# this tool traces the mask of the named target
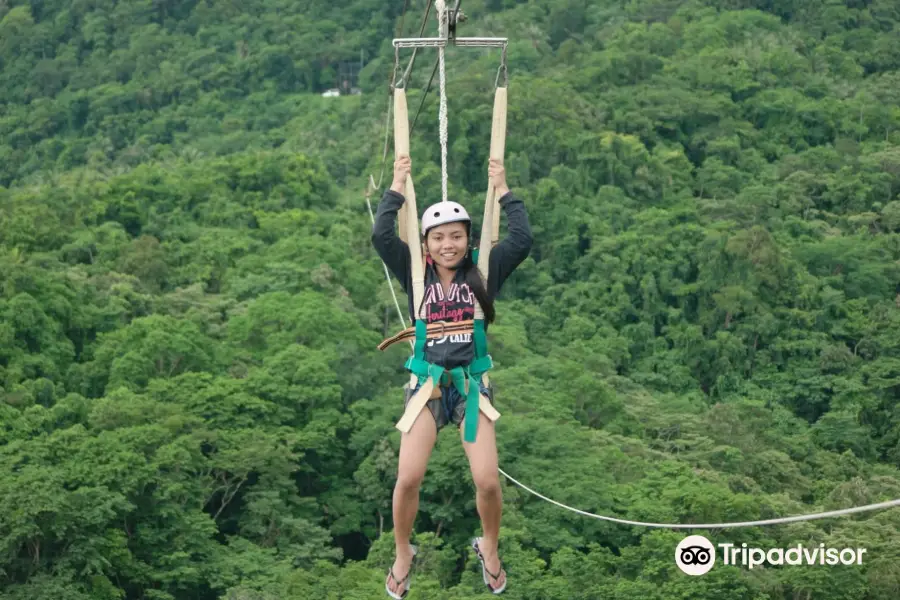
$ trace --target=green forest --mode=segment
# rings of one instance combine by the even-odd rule
[[[375,347],[402,328],[380,260],[372,247],[367,185],[373,210],[390,179],[393,144],[384,152],[396,36],[418,37],[429,0],[0,0],[0,599],[7,600],[365,600],[381,597],[394,550],[391,510],[409,346]],[[501,470],[552,499],[600,515],[653,523],[729,523],[817,513],[900,498],[900,3],[886,0],[464,0],[459,36],[508,36],[509,103],[505,163],[509,186],[525,202],[534,235],[534,249],[503,287],[489,334]],[[762,527],[689,530],[637,527],[588,518],[540,500],[502,477],[504,506],[499,551],[508,574],[507,598],[526,600],[896,600],[900,595],[900,508]],[[457,430],[442,430],[423,485],[414,541],[420,548],[408,599],[459,600],[487,595],[469,540],[480,532],[473,485]],[[496,49],[446,48],[449,194],[480,220],[485,195],[493,98],[500,57]],[[746,567],[718,564],[702,578],[684,575],[674,561],[677,543],[690,533],[738,546],[866,548],[862,565]],[[419,50],[408,88],[412,157],[419,209],[442,197],[437,85],[426,91],[436,52]],[[360,94],[323,97],[356,64]],[[423,35],[438,33],[432,9]]]

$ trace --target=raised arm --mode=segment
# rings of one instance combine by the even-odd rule
[[[394,166],[394,178],[390,189],[386,190],[378,206],[372,231],[371,238],[374,247],[381,258],[401,284],[405,292],[410,268],[409,247],[395,232],[395,227],[398,212],[406,200],[401,192],[405,187],[406,177],[410,170],[410,161],[408,157],[398,157]]]
[[[383,261],[399,281],[405,292],[409,268],[409,246],[399,238],[395,231],[395,226],[398,212],[404,202],[404,196],[392,190],[386,190],[377,208],[371,238],[374,248]]]
[[[526,208],[523,202],[512,194],[508,187],[502,161],[491,159],[488,174],[498,196],[501,208],[506,212],[508,225],[508,235],[491,250],[489,263],[488,292],[495,297],[505,280],[529,254],[533,243],[533,239]]]
[[[533,243],[533,239],[525,203],[508,190],[499,200],[500,205],[507,215],[508,233],[491,251],[489,265],[488,285],[490,294],[494,296],[498,293],[502,285],[509,276],[529,255]]]

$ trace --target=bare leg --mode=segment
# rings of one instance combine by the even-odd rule
[[[398,476],[393,495],[393,514],[396,558],[392,568],[394,578],[388,577],[387,583],[390,589],[400,595],[405,587],[401,583],[409,571],[412,559],[412,555],[409,543],[419,504],[419,491],[437,435],[436,425],[432,415],[426,406],[419,415],[409,432],[401,434],[401,442],[399,454]]]
[[[502,493],[499,480],[498,461],[494,424],[483,413],[479,413],[479,420],[477,436],[474,443],[462,442],[467,456],[476,489],[476,506],[482,522],[483,538],[480,547],[488,570],[496,575],[500,570],[500,562],[497,550],[502,509]],[[502,587],[506,576],[503,571],[497,578],[488,581],[494,589]],[[464,435],[463,426],[460,435]]]

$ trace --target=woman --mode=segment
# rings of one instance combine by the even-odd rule
[[[533,242],[525,205],[508,190],[503,162],[491,159],[488,174],[508,219],[508,236],[491,250],[487,286],[473,261],[470,245],[472,239],[471,220],[463,207],[455,202],[437,203],[425,211],[422,221],[425,262],[425,294],[422,302],[427,324],[440,321],[453,322],[474,319],[476,298],[485,314],[485,328],[495,317],[493,301],[504,281],[529,254]],[[386,589],[391,598],[403,598],[409,588],[409,576],[415,549],[409,542],[419,503],[419,489],[439,430],[450,421],[459,427],[465,416],[465,400],[453,386],[441,386],[439,398],[430,400],[409,431],[402,434],[397,479],[393,495],[393,511],[396,558],[386,578]],[[498,541],[502,504],[494,424],[479,411],[477,437],[474,443],[463,442],[476,489],[476,505],[482,523],[483,537],[474,540],[473,546],[482,564],[484,582],[497,595],[506,588],[506,576],[498,555]],[[409,157],[400,155],[395,162],[393,182],[378,207],[371,240],[381,258],[399,280],[407,293],[411,318],[421,313],[414,307],[412,279],[408,246],[395,233],[396,216],[404,201],[403,193],[411,165]],[[469,364],[475,355],[472,334],[458,334],[427,340],[425,360],[448,369]],[[481,384],[481,392],[492,402],[492,391]],[[407,403],[416,390],[406,390]]]

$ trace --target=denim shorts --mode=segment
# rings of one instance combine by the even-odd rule
[[[441,385],[441,397],[428,400],[426,406],[433,416],[439,432],[447,423],[453,423],[459,428],[464,421],[466,409],[466,400],[453,385],[447,386]],[[412,397],[421,386],[418,382],[411,391],[408,382],[404,387],[405,395],[404,410]],[[492,386],[486,386],[479,380],[478,384],[481,392],[493,406],[493,391]]]

